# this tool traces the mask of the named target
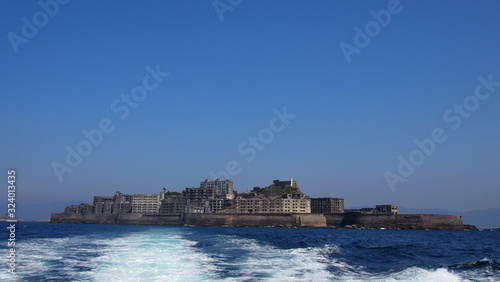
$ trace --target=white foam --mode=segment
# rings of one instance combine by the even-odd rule
[[[251,239],[244,239],[232,238],[228,243],[250,252],[248,256],[240,261],[231,264],[239,269],[234,274],[235,278],[228,278],[224,280],[234,281],[259,278],[268,279],[275,281],[330,281],[335,278],[327,269],[331,265],[347,268],[347,265],[337,260],[329,261],[327,254],[334,252],[338,252],[338,248],[332,245],[328,245],[323,248],[307,248],[281,249],[271,246],[260,244],[256,241]]]
[[[232,264],[240,269],[235,278],[227,278],[226,281],[234,281],[260,279],[275,281],[387,281],[393,282],[398,281],[425,282],[439,281],[442,282],[455,282],[470,281],[461,277],[457,274],[451,272],[444,268],[432,270],[427,270],[416,267],[411,267],[399,272],[390,274],[377,274],[369,273],[362,267],[356,267],[348,264],[340,259],[331,259],[331,255],[337,253],[339,258],[342,257],[341,251],[337,246],[331,245],[327,245],[322,248],[317,247],[313,248],[280,249],[272,246],[263,245],[255,240],[247,239],[233,238],[227,242],[250,252],[247,258],[240,262]],[[334,274],[327,269],[332,266],[340,270]]]
[[[456,274],[453,273],[444,268],[440,268],[433,270],[427,270],[415,267],[411,267],[404,270],[403,271],[390,276],[386,281],[390,282],[395,281],[400,281],[423,282],[431,282],[435,281],[446,282],[457,282],[468,281],[470,280],[465,280]]]
[[[106,242],[107,247],[103,248],[104,254],[93,261],[99,265],[92,274],[91,279],[98,281],[196,281],[209,279],[216,268],[213,264],[213,260],[205,254],[198,251],[192,246],[197,243],[185,239],[180,236],[165,232],[162,233],[156,232],[152,234],[138,234],[116,239],[111,239]]]
[[[62,278],[56,274],[57,272],[67,278],[84,279],[86,274],[78,271],[81,267],[89,267],[88,263],[79,259],[66,257],[64,260],[64,266],[54,263],[62,260],[65,256],[84,251],[81,249],[76,250],[75,246],[88,241],[85,237],[77,237],[33,239],[16,245],[16,274],[14,277],[9,273],[3,273],[0,276],[0,281],[10,281],[21,280],[27,277],[32,277],[38,275],[45,275],[45,279],[58,279]]]
[[[151,229],[144,233],[132,233],[124,237],[97,239],[86,236],[77,236],[62,238],[33,239],[18,245],[18,276],[13,276],[5,272],[0,272],[0,281],[22,280],[40,275],[46,280],[53,279],[104,281],[202,281],[215,280],[238,281],[247,280],[286,281],[409,281],[413,282],[428,281],[453,282],[464,281],[468,278],[477,281],[488,281],[480,278],[484,273],[477,273],[472,270],[461,272],[462,277],[452,271],[442,268],[428,270],[416,267],[410,267],[396,273],[384,274],[375,274],[367,272],[364,267],[350,265],[342,260],[342,250],[334,245],[326,245],[322,247],[314,247],[283,249],[254,240],[236,236],[220,235],[206,239],[215,244],[210,249],[215,253],[205,253],[206,249],[196,247],[197,242],[186,239],[186,229],[158,229]],[[6,262],[5,257],[0,257],[0,263]],[[98,253],[93,257],[88,255]]]

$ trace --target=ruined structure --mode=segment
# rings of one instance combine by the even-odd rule
[[[444,229],[451,230],[474,229],[476,227],[463,225],[461,217],[454,215],[432,215],[418,214],[406,215],[398,214],[398,205],[378,205],[374,208],[366,208],[354,210],[344,210],[344,199],[331,197],[313,198],[303,194],[294,180],[286,181],[274,180],[270,186],[264,188],[256,187],[250,192],[238,193],[233,189],[233,182],[229,180],[218,180],[212,181],[206,180],[200,183],[200,188],[186,188],[182,193],[163,190],[158,194],[125,194],[117,191],[114,196],[95,196],[92,205],[85,203],[66,207],[64,213],[52,213],[51,222],[56,223],[138,224],[171,225],[198,225],[211,226],[215,225],[236,226],[316,227],[418,229]]]

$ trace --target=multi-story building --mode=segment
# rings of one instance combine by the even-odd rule
[[[160,195],[158,194],[153,194],[149,195],[145,194],[133,194],[135,195],[131,195],[131,212],[134,213],[159,213],[159,209],[161,204],[160,201]]]
[[[120,213],[128,213],[132,212],[132,196],[134,195],[124,194],[120,192],[118,190],[115,194],[114,198],[113,209]]]
[[[71,205],[65,208],[65,213],[69,213],[86,214],[90,214],[94,213],[94,206],[89,204],[81,203],[83,204],[77,205]]]
[[[205,212],[208,213],[219,213],[223,212],[227,213],[230,212],[234,212],[234,208],[233,210],[235,200],[227,199],[210,199],[205,201]]]
[[[84,204],[83,202],[80,206],[80,212],[78,213],[85,214],[90,214],[94,213],[94,206],[89,204]]]
[[[233,199],[234,197],[233,183],[230,179],[222,181],[219,179],[214,180],[216,181],[209,181],[207,178],[206,180],[200,183],[200,189],[213,189],[214,195],[215,198],[226,199]]]
[[[94,213],[98,214],[105,213],[103,214],[126,213],[131,212],[131,199],[132,195],[124,194],[118,191],[115,195],[110,197],[104,196],[94,196],[94,200],[93,204],[94,208]]]
[[[185,212],[186,212],[186,198],[183,196],[166,196],[162,201],[160,208],[159,213],[166,214],[181,214]]]
[[[314,213],[343,213],[344,211],[344,199],[340,198],[327,197],[323,197],[321,198],[311,198],[311,212]]]
[[[206,200],[215,198],[214,188],[203,188],[199,187],[201,188],[186,188],[184,191],[185,196],[188,202],[191,203],[195,204],[204,203]]]
[[[288,194],[281,198],[264,197],[260,198],[237,198],[235,202],[236,210],[237,213],[311,213],[311,199],[308,197],[303,195],[299,196]]]
[[[329,198],[329,206],[325,205],[318,208],[318,204],[312,204],[309,197],[300,192],[296,181],[292,179],[288,181],[273,180],[273,189],[268,189],[265,193],[253,192],[245,192],[238,195],[237,199],[234,199],[233,181],[229,180],[220,180],[210,181],[208,179],[200,183],[200,188],[186,188],[182,193],[172,192],[167,192],[165,187],[159,194],[125,194],[118,192],[112,197],[95,196],[93,205],[76,205],[67,207],[65,213],[88,213],[105,214],[128,213],[154,213],[171,214],[194,213],[311,213],[311,209],[335,212],[343,210],[343,199]],[[281,186],[284,189],[274,189]]]
[[[187,205],[189,210],[196,210],[196,212],[217,212],[230,209],[232,205],[232,199],[234,199],[234,195],[233,182],[230,180],[221,181],[219,178],[214,181],[206,180],[200,183],[200,188],[186,188],[183,193],[186,197]]]
[[[94,196],[94,202],[93,200],[94,209],[94,213],[99,214],[107,214],[114,213],[114,203],[115,197],[98,196]]]
[[[390,204],[386,205],[376,205],[374,212],[379,213],[387,213],[398,214],[399,212],[398,206],[397,205],[393,205]]]

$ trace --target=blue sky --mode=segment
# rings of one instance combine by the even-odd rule
[[[402,1],[244,1],[224,13],[222,22],[212,1],[73,1],[58,5],[58,11],[24,43],[13,46],[8,34],[23,36],[23,16],[30,22],[43,21],[42,8],[37,1],[1,2],[0,79],[0,133],[0,177],[7,179],[7,169],[18,169],[18,202],[20,206],[74,200],[92,202],[92,195],[111,195],[118,190],[127,193],[157,193],[164,187],[177,191],[198,185],[213,172],[225,170],[229,161],[237,161],[239,170],[232,177],[237,191],[244,191],[255,186],[267,186],[275,179],[294,178],[308,195],[344,197],[347,206],[367,206],[390,203],[416,208],[443,208],[461,211],[499,207],[500,189],[499,159],[500,87],[478,103],[456,130],[442,115],[475,93],[479,76],[500,82],[499,2],[495,1]],[[98,128],[101,119],[109,118],[114,127],[71,172],[63,174],[61,183],[51,165],[55,162],[65,165],[66,145],[75,149],[85,137],[81,131]],[[406,158],[417,148],[413,140],[430,138],[434,128],[441,128],[447,137],[410,175],[390,188],[384,173],[398,173],[399,156]],[[110,104],[143,84],[148,67],[170,73],[122,120]],[[350,56],[349,64],[340,47],[342,41],[355,47],[355,26],[363,30],[375,19],[370,12],[388,11],[388,5],[397,5],[398,11],[370,40],[369,44]],[[284,107],[294,117],[248,162],[249,154],[240,154],[237,146],[269,127],[270,122]]]

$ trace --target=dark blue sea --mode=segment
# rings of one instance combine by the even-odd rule
[[[34,223],[18,221],[16,233],[16,274],[8,273],[7,223],[2,222],[0,258],[3,270],[0,274],[0,281],[230,281],[500,281],[500,231],[450,231],[366,230],[300,228],[254,228],[222,227],[102,225]]]

